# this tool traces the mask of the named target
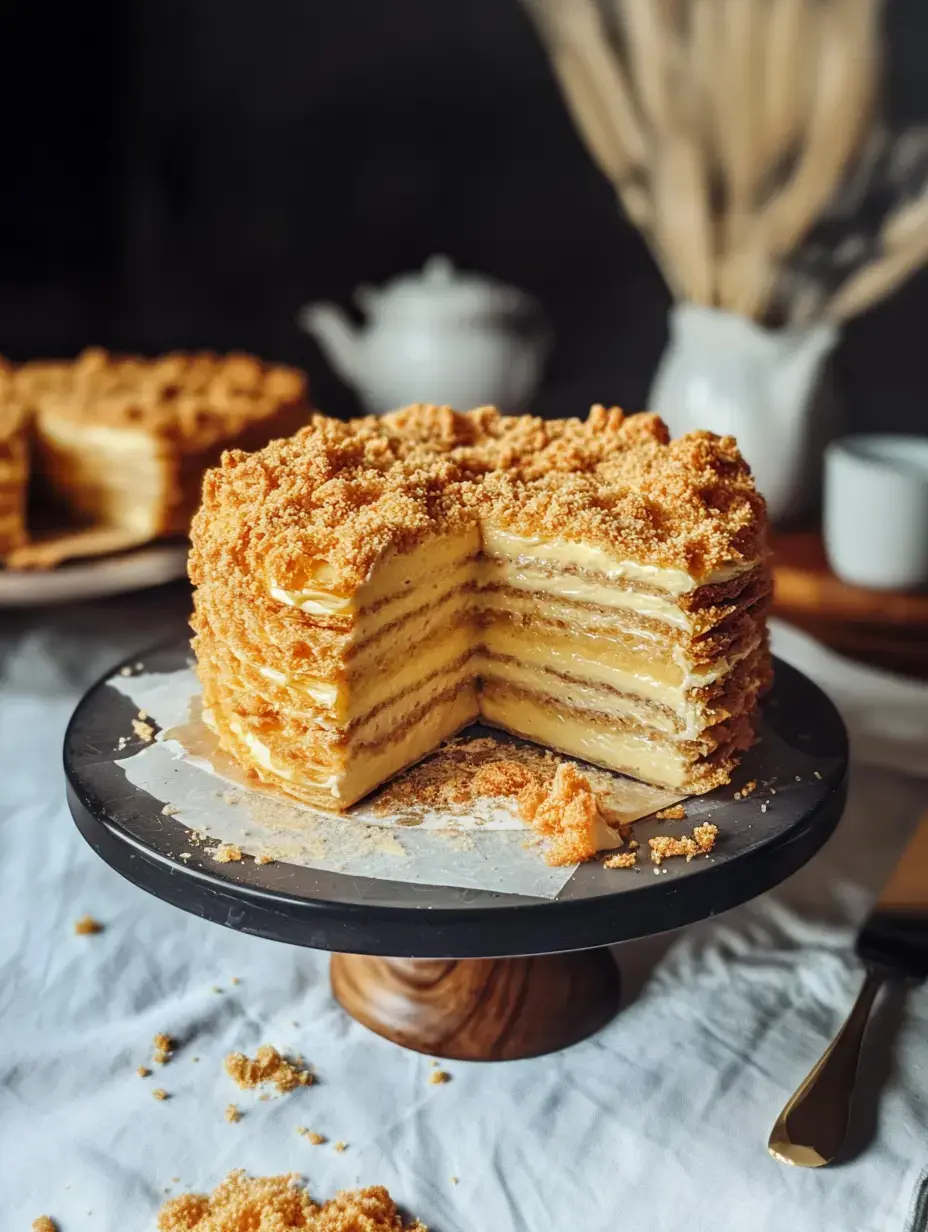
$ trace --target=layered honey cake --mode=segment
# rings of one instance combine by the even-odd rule
[[[223,448],[257,449],[275,437],[290,435],[308,421],[305,380],[297,370],[266,365],[246,355],[174,354],[155,359],[115,357],[93,348],[71,362],[26,364],[13,375],[17,400],[33,424],[34,448],[33,471],[44,496],[74,519],[96,525],[122,528],[143,540],[168,533],[185,531],[198,501],[203,470],[217,462]]]
[[[764,505],[732,438],[697,432],[671,442],[659,418],[594,407],[588,418],[553,421],[419,406],[346,424],[318,416],[298,435],[251,455],[231,450],[205,479],[203,504],[193,523],[194,645],[207,716],[225,749],[254,776],[313,806],[343,810],[476,719],[567,754],[681,792],[704,792],[727,780],[740,754],[753,740],[758,698],[771,676],[765,621],[771,589]]]
[[[0,360],[0,559],[23,544],[26,538],[26,514],[29,477],[28,430],[27,418],[14,393],[12,368]]]

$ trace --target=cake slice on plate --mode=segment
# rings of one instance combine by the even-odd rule
[[[305,380],[296,370],[266,365],[246,355],[177,354],[155,359],[114,357],[101,350],[88,350],[72,363],[37,363],[24,365],[15,375],[18,397],[34,418],[35,472],[45,494],[72,518],[98,526],[122,528],[141,542],[166,533],[184,532],[198,503],[202,473],[228,446],[256,449],[274,437],[290,435],[308,421]]]
[[[417,407],[344,424],[317,415],[309,428],[252,456],[234,450],[206,477],[203,506],[194,521],[191,576],[196,585],[194,643],[207,713],[226,749],[254,775],[309,804],[345,809],[476,718],[577,758],[682,792],[701,792],[727,781],[740,753],[753,741],[758,698],[771,680],[765,623],[771,589],[764,506],[733,440],[698,432],[671,443],[659,418],[594,408],[585,421],[505,417],[488,407],[462,415],[447,408]]]
[[[0,561],[24,543],[27,537],[26,516],[29,474],[28,437],[28,420],[23,407],[15,396],[11,368],[0,359]]]

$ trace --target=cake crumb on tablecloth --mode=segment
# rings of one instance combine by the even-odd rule
[[[146,1078],[151,1076],[152,1070],[146,1066],[140,1065],[135,1071],[138,1076],[142,1078]]]
[[[324,1144],[327,1140],[325,1136],[315,1131],[312,1131],[303,1126],[298,1126],[296,1130],[297,1134],[307,1139],[313,1146]]]
[[[335,1142],[333,1148],[336,1152],[340,1153],[344,1153],[347,1149],[348,1144],[345,1142],[340,1140]]]
[[[158,1032],[153,1039],[153,1059],[154,1063],[161,1065],[167,1064],[173,1055],[175,1044],[171,1036],[162,1032]]]
[[[240,1170],[231,1173],[211,1194],[185,1194],[169,1199],[158,1214],[157,1232],[257,1232],[268,1230],[302,1229],[306,1232],[384,1232],[428,1232],[418,1219],[406,1222],[386,1188],[377,1186],[351,1191],[341,1191],[332,1199],[320,1205],[313,1201],[295,1174],[250,1178]]]
[[[428,1078],[430,1084],[436,1085],[440,1085],[448,1083],[452,1080],[452,1075],[446,1071],[439,1069],[433,1069]]]
[[[161,1102],[165,1101],[169,1099],[169,1094],[162,1088],[157,1088],[152,1091],[153,1098]]]
[[[233,1102],[227,1105],[224,1114],[224,1119],[230,1123],[236,1123],[240,1121],[244,1115],[238,1107]]]
[[[101,933],[104,929],[104,925],[88,914],[77,920],[74,925],[74,933],[79,936],[94,935]]]
[[[32,1222],[32,1232],[59,1232],[58,1226],[52,1218],[46,1215],[41,1215]]]
[[[271,1082],[281,1094],[287,1093],[299,1086],[312,1085],[313,1077],[309,1070],[297,1067],[289,1061],[271,1045],[263,1045],[258,1048],[254,1060],[241,1053],[231,1053],[226,1056],[224,1064],[227,1073],[241,1089],[252,1089]]]

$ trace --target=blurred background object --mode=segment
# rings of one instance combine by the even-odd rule
[[[777,521],[807,512],[833,407],[825,369],[841,323],[887,297],[928,259],[928,131],[917,128],[892,129],[885,118],[880,87],[884,56],[881,0],[657,0],[526,0],[547,45],[569,107],[594,157],[651,248],[676,299],[668,346],[649,401],[677,433],[698,428],[735,433]]]
[[[130,6],[106,1],[62,11],[51,38],[40,7],[8,4],[0,14],[3,42],[42,85],[43,106],[25,107],[13,74],[4,77],[9,168],[0,203],[0,350],[16,360],[75,354],[89,343],[147,355],[177,349],[243,350],[310,370],[315,404],[331,414],[357,413],[359,405],[294,319],[300,304],[322,298],[346,304],[359,282],[379,284],[446,251],[460,268],[484,271],[537,297],[551,317],[558,345],[532,408],[546,415],[581,413],[593,402],[618,400],[629,410],[642,408],[667,336],[668,290],[639,231],[616,207],[614,190],[589,157],[565,107],[545,52],[519,0],[436,4],[431,0],[311,2],[243,0],[232,7],[217,0],[139,0]],[[921,273],[896,296],[848,323],[835,351],[836,381],[845,400],[849,430],[922,430],[928,362],[921,323],[928,309],[928,277]],[[884,115],[891,132],[928,121],[928,86],[924,73],[928,12],[922,0],[894,0],[887,8]]]
[[[430,257],[421,273],[397,277],[380,290],[365,284],[355,289],[353,299],[367,317],[362,327],[355,323],[336,304],[320,302],[305,306],[298,317],[306,331],[317,339],[331,366],[359,395],[366,408],[375,414],[419,402],[467,408],[489,405],[516,414],[529,405],[536,390],[549,341],[541,308],[530,296],[487,277],[457,272],[448,257]]]

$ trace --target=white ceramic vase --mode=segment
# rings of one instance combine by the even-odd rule
[[[699,429],[735,436],[768,504],[771,520],[781,524],[801,516],[815,503],[820,487],[821,461],[824,446],[837,429],[834,400],[826,364],[839,336],[836,327],[825,322],[806,329],[767,330],[741,316],[691,303],[679,303],[671,310],[669,342],[652,385],[649,408],[663,416],[674,436]]]

